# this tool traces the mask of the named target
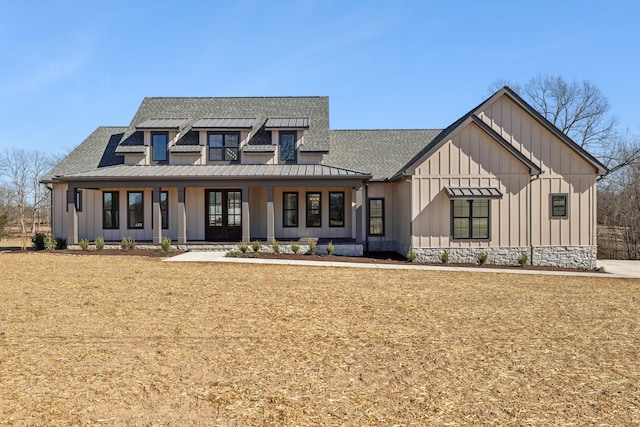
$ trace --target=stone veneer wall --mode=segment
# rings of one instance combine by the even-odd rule
[[[449,253],[448,264],[465,263],[477,263],[478,255],[484,252],[488,255],[486,263],[500,265],[518,265],[518,258],[524,253],[528,258],[527,264],[532,264],[530,247],[479,247],[475,248],[413,248],[417,261],[433,263],[440,263],[442,254],[445,250]],[[591,269],[596,268],[596,262],[597,246],[548,246],[546,247],[534,247],[533,256],[533,265],[561,267],[566,268]]]

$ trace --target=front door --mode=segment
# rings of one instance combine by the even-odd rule
[[[219,241],[236,242],[240,240],[242,235],[242,199],[240,190],[205,190],[205,238],[209,241]]]

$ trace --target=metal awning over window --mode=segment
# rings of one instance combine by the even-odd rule
[[[450,199],[500,199],[503,195],[499,189],[494,187],[444,187]]]
[[[256,118],[204,118],[196,121],[193,125],[193,129],[251,129],[256,122]]]
[[[265,124],[265,129],[274,129],[283,128],[288,129],[303,128],[309,128],[309,118],[269,118]]]

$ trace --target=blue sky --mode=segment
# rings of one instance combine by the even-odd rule
[[[447,1],[226,1],[70,1],[0,0],[0,125],[0,151],[11,146],[57,154],[77,145],[100,125],[128,125],[144,96],[276,96],[321,95],[330,97],[330,124],[332,129],[387,128],[444,128],[488,96],[490,85],[499,78],[522,83],[539,74],[562,75],[566,79],[591,80],[608,98],[621,125],[640,135],[640,30],[640,2],[630,1]]]

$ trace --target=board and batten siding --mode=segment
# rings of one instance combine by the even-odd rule
[[[596,245],[596,174],[593,166],[580,156],[507,96],[503,96],[486,106],[478,116],[527,157],[544,171],[532,184],[533,198],[532,210],[533,228],[532,244],[536,246],[581,246]],[[569,218],[551,218],[550,207],[550,194],[563,193],[568,195]]]
[[[527,203],[529,174],[526,166],[474,124],[470,124],[456,133],[428,158],[416,167],[412,177],[413,195],[414,228],[413,247],[446,247],[523,246],[527,244],[526,225],[528,220]],[[490,240],[451,240],[451,215],[450,200],[445,191],[447,186],[456,187],[498,187],[503,194],[503,198],[490,200]]]

